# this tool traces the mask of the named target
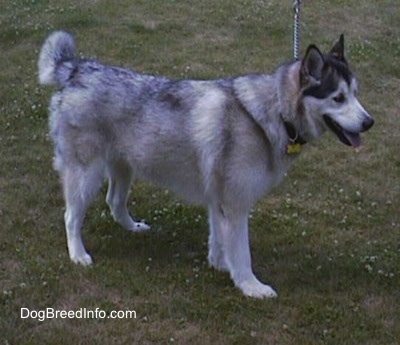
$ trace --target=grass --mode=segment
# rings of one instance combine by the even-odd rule
[[[130,201],[137,215],[153,224],[153,231],[146,234],[129,234],[112,222],[103,197],[99,198],[89,213],[85,227],[86,243],[96,262],[90,270],[69,263],[63,227],[63,202],[57,175],[51,168],[52,149],[47,133],[47,106],[51,91],[38,86],[36,66],[38,51],[46,36],[54,29],[67,29],[76,35],[80,50],[85,56],[98,58],[105,62],[172,77],[213,78],[257,71],[270,71],[291,56],[292,1],[185,1],[177,0],[93,1],[7,0],[1,10],[0,137],[0,330],[2,344],[252,344],[342,344],[393,345],[399,343],[400,253],[400,157],[399,153],[400,31],[398,24],[400,8],[396,0],[325,0],[302,3],[302,51],[309,42],[328,50],[340,33],[345,32],[349,59],[360,80],[362,102],[376,118],[376,125],[364,138],[364,148],[356,153],[341,144],[331,135],[327,135],[318,143],[307,148],[282,185],[255,206],[251,220],[251,239],[255,272],[260,278],[276,287],[280,294],[277,300],[256,301],[245,298],[233,286],[228,276],[209,269],[207,265],[207,217],[204,209],[185,204],[166,191],[138,182]],[[136,311],[137,319],[57,319],[42,321],[20,318],[21,307],[40,310],[50,307],[61,310],[95,309]]]

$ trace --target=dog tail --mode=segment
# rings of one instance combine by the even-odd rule
[[[73,36],[68,33],[61,31],[56,31],[49,36],[45,42],[41,50],[38,63],[39,75],[39,82],[43,85],[51,85],[64,86],[70,77],[74,70],[74,66],[73,61],[75,57],[75,42]]]

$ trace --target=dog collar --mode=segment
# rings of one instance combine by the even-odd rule
[[[296,128],[291,122],[283,120],[285,127],[289,140],[286,151],[289,154],[297,154],[301,152],[301,146],[307,143],[307,141],[299,135],[299,133]]]

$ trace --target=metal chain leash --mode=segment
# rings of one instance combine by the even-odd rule
[[[300,49],[300,12],[302,0],[296,0],[294,3],[293,7],[294,11],[294,30],[293,43],[293,47],[294,59],[298,60],[299,59]]]

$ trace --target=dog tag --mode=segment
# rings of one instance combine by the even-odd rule
[[[294,144],[289,144],[287,147],[287,153],[290,154],[297,154],[301,152],[301,144],[299,143],[292,143]]]

